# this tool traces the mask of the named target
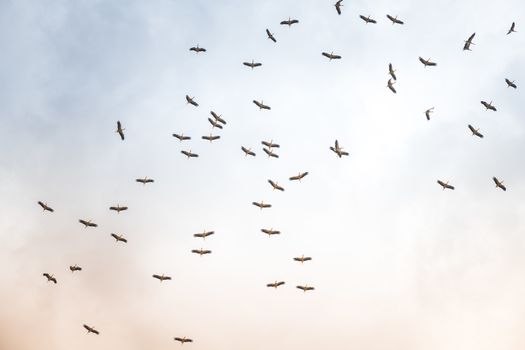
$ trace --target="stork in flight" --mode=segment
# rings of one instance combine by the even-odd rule
[[[301,286],[303,285],[299,285],[295,287],[304,291],[303,292],[314,290],[316,288],[307,285]]]
[[[210,141],[210,143],[215,140],[221,139],[219,135],[212,135],[211,132],[209,136],[202,136],[202,139]]]
[[[145,177],[141,179],[140,178],[136,179],[136,182],[142,183],[144,185],[148,183],[152,183],[155,181],[152,179],[147,178],[149,177]]]
[[[279,158],[279,155],[275,153],[270,149],[263,148],[263,150],[268,156],[269,157]]]
[[[117,130],[115,132],[119,134],[122,141],[125,139],[125,136],[123,131],[126,129],[124,127],[123,129],[120,121],[117,121]]]
[[[267,147],[271,150],[273,148],[280,148],[280,145],[275,143],[274,144],[272,139],[270,142],[266,141],[261,141],[261,144]]]
[[[392,24],[399,24],[403,25],[404,23],[404,22],[396,18],[399,16],[396,16],[394,17],[388,14],[385,16],[390,20],[392,21]]]
[[[86,329],[88,334],[91,333],[93,333],[99,335],[99,331],[94,328],[89,326],[85,324],[82,326]]]
[[[395,80],[393,83],[392,79],[389,79],[387,83],[387,87],[394,93],[398,93],[397,92],[393,86],[395,84]]]
[[[56,284],[57,284],[57,282],[56,278],[52,275],[51,275],[48,273],[43,273],[43,277],[44,276],[46,277],[48,282],[52,282]]]
[[[479,132],[479,128],[477,129],[476,129],[471,125],[469,123],[468,127],[472,133],[473,136],[477,136],[477,137],[481,138],[485,137]]]
[[[266,33],[268,37],[268,39],[272,40],[275,44],[277,42],[273,34],[273,33],[270,32],[269,29],[266,29]]]
[[[205,230],[201,233],[196,233],[193,235],[194,237],[206,239],[206,237],[207,237],[214,234],[214,231],[207,231]]]
[[[337,139],[336,141],[335,139],[335,147],[330,146],[330,150],[331,150],[338,155],[339,158],[342,158],[342,156],[347,156],[350,154],[347,152],[343,151],[343,147],[340,146]]]
[[[377,22],[373,19],[369,17],[371,16],[366,17],[362,15],[358,16],[364,21],[365,21],[366,24],[371,23],[376,24]]]
[[[69,266],[69,268],[72,273],[76,271],[81,271],[82,269],[82,268],[78,266],[75,264],[76,265]]]
[[[294,257],[293,260],[296,261],[301,262],[302,265],[304,262],[312,260],[312,258],[310,257],[305,257],[304,254],[300,257]]]
[[[99,226],[95,223],[90,222],[93,220],[89,220],[79,219],[79,222],[84,225],[85,228],[90,227],[96,227]]]
[[[389,73],[394,80],[397,80],[397,78],[395,74],[395,71],[392,64],[390,62],[389,65]]]
[[[440,181],[442,180],[437,180],[437,183],[442,186],[442,188],[443,190],[448,189],[454,190],[456,188],[453,186],[448,184],[448,180],[447,182]]]
[[[220,129],[223,129],[223,126],[218,122],[217,121],[210,118],[208,118],[208,120],[212,126],[212,128],[215,128],[216,127]]]
[[[186,97],[187,104],[190,104],[196,107],[199,106],[197,102],[194,101],[194,97],[190,97],[189,95],[184,96]]]
[[[197,47],[192,47],[188,50],[193,51],[198,54],[198,53],[202,52],[206,52],[206,49],[204,48],[199,47],[199,45],[195,46]]]
[[[271,110],[271,107],[267,105],[266,106],[262,100],[260,102],[256,100],[253,100],[253,103],[257,105],[261,111],[261,109]]]
[[[481,103],[486,109],[487,110],[497,111],[497,109],[492,105],[492,101],[489,103],[488,103],[485,101],[481,101]]]
[[[187,343],[193,342],[193,340],[189,338],[183,337],[174,337],[174,340],[180,342],[182,346],[183,344],[189,342]]]
[[[118,235],[114,233],[109,234],[114,238],[116,239],[116,242],[120,242],[127,243],[127,239],[124,238],[123,235]]]
[[[513,82],[515,81],[510,81],[509,79],[505,78],[506,84],[507,82],[507,87],[511,87],[515,89],[517,88],[517,85]]]
[[[169,276],[167,276],[163,274],[161,275],[155,274],[153,275],[152,276],[152,277],[157,279],[161,282],[166,281],[164,280],[169,280],[173,279]]]
[[[128,210],[128,207],[126,206],[119,206],[117,203],[117,206],[112,206],[108,209],[118,212],[116,213],[118,214],[122,211]]]
[[[191,150],[187,151],[186,150],[182,150],[181,153],[187,156],[187,159],[194,158],[198,157],[199,155],[195,153],[191,153],[193,152]]]
[[[507,35],[512,34],[510,33],[516,32],[515,29],[515,22],[512,22],[511,26],[507,33]]]
[[[202,258],[202,255],[210,254],[213,252],[210,250],[205,250],[201,248],[199,249],[194,249],[190,252],[197,254],[199,254]]]
[[[273,190],[285,191],[284,188],[277,184],[279,183],[275,182],[270,179],[268,179],[268,181],[271,185],[273,188]]]
[[[268,235],[268,237],[271,237],[271,235],[276,235],[280,234],[280,231],[276,230],[272,230],[274,229],[272,228],[268,229],[261,229],[261,233],[262,232]]]
[[[219,122],[225,125],[227,124],[225,120],[222,117],[222,115],[216,115],[218,114],[213,111],[210,111],[210,114],[214,117],[215,121]]]
[[[430,114],[433,113],[434,109],[434,107],[428,109],[424,112],[427,119],[428,120],[430,120]]]
[[[329,53],[325,52],[322,52],[322,55],[328,58],[329,60],[330,61],[334,59],[341,59],[341,56],[339,55],[333,54],[333,52]]]
[[[280,286],[285,284],[285,282],[283,281],[276,281],[272,283],[269,283],[265,286],[270,287],[272,287],[276,289]]]
[[[248,155],[252,156],[256,156],[256,155],[252,150],[251,152],[251,148],[247,148],[243,146],[241,146],[242,151],[245,153],[245,156],[249,156]]]
[[[308,175],[308,172],[302,172],[304,173],[299,173],[298,175],[290,177],[289,180],[293,181],[295,180],[299,180],[299,181],[307,175]]]
[[[181,142],[186,140],[190,140],[191,138],[190,136],[186,136],[183,134],[172,134],[172,136],[177,138]]]
[[[260,63],[254,62],[253,58],[251,63],[249,62],[243,62],[243,65],[247,66],[251,68],[253,71],[253,68],[257,67],[262,66],[262,63]]]
[[[41,201],[36,202],[41,206],[44,212],[46,211],[53,212],[55,211],[51,208],[51,207],[46,204],[48,203],[44,203]]]
[[[425,68],[427,66],[437,66],[437,63],[436,62],[432,62],[430,58],[429,58],[426,60],[421,57],[419,57],[419,61],[423,64],[424,64]]]
[[[258,207],[262,210],[264,208],[269,208],[273,205],[269,204],[267,204],[262,201],[260,202],[252,202],[253,205]]]
[[[295,19],[292,20],[289,16],[289,19],[287,20],[281,21],[280,24],[283,25],[288,25],[290,27],[294,24],[299,23],[299,21]]]
[[[339,16],[340,14],[341,16],[341,7],[345,5],[343,5],[341,4],[343,0],[339,0],[334,4],[336,5],[334,5]]]
[[[465,42],[463,49],[464,50],[466,50],[471,51],[470,46],[471,45],[475,45],[472,41],[476,33],[473,33]]]
[[[506,191],[506,187],[503,185],[503,181],[498,180],[496,177],[493,177],[493,180],[496,185],[496,187],[502,189],[504,191]]]

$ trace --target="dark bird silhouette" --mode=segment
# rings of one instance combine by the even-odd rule
[[[273,33],[270,32],[269,29],[266,29],[266,31],[268,38],[268,39],[272,40],[275,44],[277,42],[273,34]]]
[[[470,46],[470,45],[474,45],[474,43],[472,41],[475,35],[475,33],[473,33],[465,42],[463,49],[463,50],[467,50],[471,51]]]
[[[376,20],[370,18],[370,16],[366,17],[362,15],[358,16],[364,21],[367,23],[365,24],[371,23],[375,24],[377,23]]]
[[[275,281],[274,283],[270,283],[265,286],[270,287],[272,287],[276,289],[278,287],[285,284],[285,282],[283,281],[278,281],[280,282]]]
[[[48,203],[44,203],[41,201],[36,202],[42,207],[43,211],[55,212],[54,211],[51,207],[50,207],[46,204]]]
[[[122,207],[118,205],[116,206],[112,206],[108,209],[118,212],[116,213],[120,213],[122,211],[128,210],[128,207],[126,206],[122,206]]]
[[[193,154],[191,150],[187,151],[186,150],[182,150],[181,153],[187,156],[188,159],[194,157],[195,157],[195,158],[199,156],[198,154],[194,153]]]
[[[56,284],[57,284],[57,282],[56,278],[52,275],[51,275],[48,273],[43,273],[43,277],[44,276],[46,277],[48,282],[50,282],[50,281]]]
[[[269,157],[279,158],[279,155],[275,153],[271,150],[269,149],[263,148],[263,150],[268,156]]]
[[[397,78],[395,74],[395,69],[394,71],[393,66],[390,62],[389,64],[389,73],[394,80],[397,80]]]
[[[194,101],[194,97],[189,97],[191,96],[185,95],[187,103],[192,105],[196,107],[198,106],[198,103]]]
[[[433,107],[429,109],[428,109],[424,112],[426,116],[426,119],[429,120],[430,120],[430,114],[433,113],[434,107]]]
[[[89,326],[85,324],[82,326],[87,330],[88,334],[91,333],[93,333],[99,335],[99,331],[94,328]]]
[[[342,158],[342,156],[347,156],[350,154],[347,152],[343,151],[343,147],[340,146],[337,139],[336,141],[335,139],[335,144],[333,148],[331,145],[330,150],[331,150],[338,155],[339,158]]]
[[[150,179],[146,177],[142,178],[144,179],[136,179],[136,182],[142,183],[144,185],[148,183],[152,183],[155,181],[152,179]]]
[[[307,261],[309,261],[313,259],[310,257],[306,257],[303,255],[300,257],[294,257],[293,260],[296,261],[301,262],[301,264]]]
[[[82,268],[76,265],[72,265],[74,266],[70,266],[69,268],[71,272],[80,271],[82,270]]]
[[[182,346],[185,343],[193,342],[193,340],[189,338],[184,337],[180,338],[182,337],[175,337],[174,339],[175,341],[179,341],[181,344]]]
[[[210,134],[209,136],[202,136],[202,139],[207,140],[211,142],[215,140],[221,139],[219,135],[214,135]]]
[[[289,16],[289,19],[287,20],[281,21],[280,24],[283,25],[288,25],[290,27],[294,24],[299,23],[299,21],[295,19],[292,20]]]
[[[161,275],[155,274],[153,275],[152,276],[152,277],[157,279],[161,282],[166,281],[164,280],[169,280],[173,279],[169,276],[165,276],[164,274]]]
[[[396,93],[396,91],[394,87],[392,86],[395,84],[395,80],[393,83],[392,79],[389,79],[387,83],[387,87],[394,93]]]
[[[430,58],[426,60],[421,57],[419,57],[419,61],[423,64],[424,64],[425,68],[427,66],[437,66],[437,63],[431,61]]]
[[[493,180],[496,185],[496,187],[497,187],[503,190],[504,191],[506,191],[506,187],[503,185],[503,181],[498,180],[496,177],[493,177]]]
[[[216,122],[219,122],[225,125],[227,124],[225,120],[222,117],[222,115],[217,115],[214,111],[210,111],[210,113],[214,118]]]
[[[251,152],[251,148],[247,148],[243,146],[241,146],[242,151],[245,153],[245,156],[249,156],[248,155],[252,156],[256,156],[256,155],[252,150]]]
[[[218,122],[210,118],[208,118],[208,120],[212,126],[212,129],[216,127],[220,129],[223,129],[223,126]]]
[[[448,189],[454,190],[456,188],[453,186],[448,184],[448,180],[447,182],[440,181],[442,180],[437,180],[437,183],[442,186],[443,190]]]
[[[487,110],[497,111],[497,110],[492,104],[492,100],[490,103],[484,102],[486,101],[481,101],[481,103],[486,109]]]
[[[275,182],[270,179],[267,181],[270,183],[274,190],[285,191],[283,187],[279,186],[277,182]]]
[[[480,138],[481,138],[485,137],[479,132],[479,129],[475,129],[472,125],[469,124],[468,127],[472,133],[472,135],[474,135]]]
[[[515,89],[517,88],[517,85],[513,82],[515,81],[510,81],[509,79],[505,78],[506,84],[507,82],[508,87],[511,87]]]
[[[201,238],[205,239],[207,237],[214,234],[214,231],[205,231],[205,230],[201,233],[197,233],[193,235],[194,237]]]
[[[125,239],[122,235],[118,235],[114,233],[109,234],[114,238],[116,239],[116,242],[120,242],[127,243],[127,239]]]
[[[269,106],[264,104],[262,100],[260,101],[262,102],[256,101],[258,100],[253,100],[253,103],[257,105],[261,111],[261,109],[271,110],[270,109],[272,108]]]
[[[252,204],[258,207],[262,210],[264,208],[269,208],[273,206],[271,204],[267,204],[262,201],[260,202],[252,202]]]
[[[197,254],[201,255],[200,256],[208,254],[210,254],[213,252],[210,250],[205,250],[201,248],[202,249],[194,249],[190,252]]]
[[[340,14],[341,16],[341,7],[345,5],[343,5],[341,4],[343,0],[339,0],[334,4],[336,5],[334,5],[339,16]]]
[[[85,228],[90,227],[97,227],[98,225],[94,223],[91,222],[91,220],[85,221],[87,220],[79,219],[79,222],[83,224]]]
[[[299,173],[298,175],[290,177],[289,180],[293,181],[295,180],[299,180],[299,181],[307,175],[308,175],[308,172],[302,172],[304,173]]]
[[[117,130],[115,132],[119,134],[122,141],[123,140],[125,139],[124,132],[122,132],[126,129],[124,127],[123,129],[120,121],[117,121]]]
[[[507,35],[511,34],[512,32],[516,32],[515,29],[515,22],[512,22],[511,26],[507,33]]]
[[[329,53],[325,52],[322,52],[322,55],[330,59],[328,60],[330,61],[334,59],[341,59],[341,56],[340,55],[336,55],[332,53],[334,52]]]
[[[276,230],[273,230],[272,228],[270,229],[261,229],[261,233],[262,232],[266,234],[270,237],[272,235],[276,235],[280,234],[280,231]]]
[[[272,139],[270,142],[266,141],[261,141],[261,145],[262,144],[268,148],[270,149],[275,148],[280,148],[280,145],[275,143],[274,144]]]
[[[305,286],[304,286],[299,285],[295,287],[304,291],[303,292],[314,290],[316,288],[309,286],[305,285]]]
[[[171,135],[175,137],[181,141],[190,140],[191,138],[190,136],[186,136],[182,134],[173,134]]]
[[[392,21],[392,24],[399,24],[403,25],[404,23],[404,22],[398,19],[397,20],[397,16],[394,17],[388,14],[385,16],[390,20]]]
[[[252,69],[256,67],[262,66],[262,63],[258,63],[254,62],[254,61],[253,59],[251,63],[249,62],[243,62],[243,65],[250,67]]]
[[[206,52],[206,49],[204,48],[199,47],[199,45],[195,46],[197,47],[192,47],[188,50],[196,52],[197,54],[201,52]]]

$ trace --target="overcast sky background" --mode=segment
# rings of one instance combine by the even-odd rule
[[[525,345],[525,237],[525,131],[523,88],[525,84],[524,4],[520,1],[345,1],[339,17],[331,0],[231,1],[53,1],[5,0],[0,2],[0,180],[0,349],[172,349],[177,335],[195,339],[190,349],[390,349],[522,349]],[[279,159],[268,158],[261,149],[262,139],[279,143]],[[386,88],[389,62],[397,69],[396,96]],[[220,132],[208,123],[212,109],[229,122]],[[351,155],[340,160],[329,148],[337,140]],[[450,181],[457,190],[444,192],[435,180]],[[117,119],[126,127],[124,143],[115,132]],[[304,253],[314,258],[303,266],[291,259]],[[475,31],[472,52],[462,51],[463,43]],[[270,202],[274,207],[260,212],[251,201]],[[125,234],[128,244],[115,244],[111,232]],[[422,67],[418,55],[438,62],[437,67]],[[329,62],[320,52],[340,53],[342,60]],[[205,229],[216,233],[204,241],[192,235]],[[392,25],[385,14],[399,15],[405,26]],[[251,100],[262,100],[273,109],[260,112]],[[84,229],[79,219],[93,219],[100,227]],[[189,251],[203,247],[214,253],[200,258]],[[267,238],[260,228],[280,229],[281,235]],[[222,136],[212,144],[199,138],[211,132]],[[303,170],[310,173],[300,183],[287,180]],[[241,63],[253,59],[264,64],[253,71]],[[493,175],[505,181],[506,193],[494,187]],[[118,203],[130,209],[118,215],[107,208]],[[174,278],[161,284],[150,275],[165,273]],[[147,175],[156,182],[143,187],[134,180]],[[479,127],[485,138],[473,137],[466,125]],[[286,192],[272,191],[267,179],[278,181]],[[316,291],[304,293],[294,287],[298,284],[314,285]],[[290,28],[278,24],[289,16],[300,21]],[[480,100],[492,101],[499,111],[485,111]],[[287,283],[275,291],[264,285],[280,279]],[[199,153],[199,158],[189,160],[179,152],[183,149]],[[252,148],[258,156],[245,158],[240,145]],[[185,133],[193,140],[181,143],[170,134]],[[56,212],[42,213],[38,201],[47,202]],[[101,335],[86,334],[83,323],[96,327]],[[371,15],[378,24],[365,24],[358,15]],[[187,49],[198,44],[208,51],[197,55]],[[185,95],[195,96],[199,108],[186,104]],[[46,282],[43,272],[55,274],[57,285]],[[276,45],[265,37],[266,27],[276,35]],[[518,89],[506,88],[505,78],[517,81]],[[425,119],[424,110],[435,106],[430,122]],[[81,265],[84,271],[72,274],[68,266]],[[505,35],[514,20],[518,33]]]

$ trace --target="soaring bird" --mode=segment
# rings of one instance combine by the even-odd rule
[[[273,34],[273,33],[270,32],[269,29],[266,29],[266,33],[268,37],[268,39],[272,40],[275,44],[277,42]]]
[[[279,158],[279,155],[273,152],[271,149],[263,148],[263,150],[268,156],[269,157]]]
[[[394,93],[396,93],[396,91],[394,87],[392,86],[395,84],[395,80],[393,83],[392,79],[389,79],[387,83],[387,87]]]
[[[69,266],[69,268],[71,272],[80,271],[82,270],[82,268],[76,265],[72,265],[74,266]]]
[[[44,274],[42,275],[46,277],[48,282],[50,282],[50,281],[55,283],[56,284],[57,282],[56,278],[52,275],[51,275],[48,273],[42,273]]]
[[[393,66],[390,62],[389,65],[389,73],[394,80],[397,80],[395,73],[395,69],[394,71]]]
[[[465,42],[463,49],[464,50],[469,50],[470,52],[471,48],[470,50],[470,45],[474,45],[474,43],[472,41],[475,35],[475,33],[473,33]]]
[[[397,20],[397,16],[394,17],[388,14],[385,16],[390,20],[392,21],[392,24],[399,24],[403,25],[404,23],[404,22],[398,19]]]
[[[261,141],[261,144],[269,148],[269,149],[276,148],[280,148],[280,145],[275,143],[274,144],[272,139],[270,142],[266,141]]]
[[[269,106],[264,104],[262,100],[260,101],[262,102],[256,101],[258,100],[253,100],[253,103],[258,106],[260,110],[263,109],[269,110],[272,108]]]
[[[482,138],[484,137],[479,131],[479,129],[476,129],[471,125],[469,123],[468,127],[472,133],[472,135],[479,136],[477,137]]]
[[[341,4],[343,0],[339,0],[334,4],[336,5],[334,5],[339,16],[340,14],[341,16],[341,7],[345,5],[343,5]]]
[[[300,257],[294,257],[293,260],[296,261],[303,263],[306,261],[309,261],[313,259],[310,257],[306,257],[303,255]]]
[[[193,51],[197,53],[202,52],[206,52],[206,49],[204,48],[200,48],[198,44],[196,47],[192,47],[188,50]]]
[[[114,238],[116,239],[116,243],[117,242],[121,241],[119,242],[127,243],[127,239],[125,239],[122,235],[118,235],[114,233],[109,234]]]
[[[42,207],[43,211],[55,212],[54,211],[51,207],[50,207],[46,204],[48,203],[44,203],[41,201],[36,202]]]
[[[223,126],[218,122],[217,121],[210,118],[208,118],[208,120],[212,126],[212,129],[216,127],[220,129],[223,129]]]
[[[427,120],[430,120],[430,114],[433,113],[434,107],[433,107],[429,109],[428,109],[424,112],[426,116]]]
[[[253,58],[251,63],[249,62],[243,62],[243,65],[250,67],[252,69],[256,67],[262,66],[262,63],[258,63],[254,62]]]
[[[513,82],[515,81],[510,81],[509,79],[505,78],[506,84],[507,82],[508,87],[511,87],[515,89],[517,88],[517,85]]]
[[[419,61],[423,64],[424,64],[425,68],[427,66],[437,66],[437,63],[430,61],[430,58],[426,60],[421,57],[419,57]]]
[[[153,275],[152,276],[152,277],[157,279],[161,282],[163,282],[165,280],[169,280],[173,279],[169,276],[165,276],[164,274],[161,275],[155,274]]]
[[[299,180],[299,181],[307,175],[308,175],[308,172],[302,172],[304,173],[299,173],[298,175],[290,177],[289,180],[293,181],[295,180]]]
[[[136,178],[136,182],[142,183],[144,185],[148,183],[152,183],[155,181],[152,179],[147,178],[149,177],[145,177],[142,179],[138,178],[137,180]]]
[[[493,177],[493,181],[495,182],[496,186],[497,187],[501,188],[504,191],[506,191],[506,187],[503,185],[503,181],[498,180],[496,177]]]
[[[377,23],[376,20],[370,18],[370,16],[366,17],[362,15],[358,16],[364,21],[367,23],[365,24],[371,23],[375,24]]]
[[[322,55],[330,59],[328,60],[331,61],[333,59],[341,59],[341,56],[340,55],[336,55],[332,53],[334,52],[329,53],[325,52],[322,52]]]
[[[194,97],[190,97],[189,95],[185,95],[187,103],[192,105],[196,107],[198,106],[198,103],[194,101]]]
[[[117,130],[115,132],[119,134],[122,141],[123,140],[125,139],[124,132],[122,132],[126,129],[124,127],[123,129],[120,121],[117,121]]]
[[[487,110],[497,111],[497,110],[492,104],[492,100],[490,103],[484,102],[486,101],[481,101],[481,103],[486,109]]]
[[[193,342],[193,340],[189,338],[184,337],[180,338],[182,337],[175,337],[174,339],[175,341],[179,341],[181,344],[182,345],[187,342],[190,343],[188,342]]]
[[[287,20],[281,21],[280,24],[283,25],[288,25],[290,27],[294,24],[299,23],[299,21],[295,19],[292,20],[289,16],[289,19]]]
[[[330,146],[330,150],[331,150],[338,155],[339,158],[342,158],[342,156],[347,156],[350,154],[347,152],[343,151],[343,147],[340,146],[337,139],[336,141],[335,139],[335,143],[334,147]]]
[[[252,156],[256,156],[256,155],[252,150],[251,152],[251,148],[247,148],[243,146],[241,146],[242,151],[245,153],[245,156],[249,156],[248,155]]]
[[[191,150],[187,151],[186,150],[182,150],[181,153],[187,156],[188,159],[194,157],[195,157],[195,158],[199,156],[198,154],[194,153],[193,154]]]
[[[99,226],[95,223],[92,223],[91,220],[87,220],[79,219],[79,222],[83,224],[85,228],[90,227],[96,227]]]
[[[442,180],[437,180],[437,183],[443,187],[443,190],[448,189],[454,190],[456,188],[453,186],[448,184],[448,180],[447,182],[440,181]]]
[[[316,288],[307,285],[303,286],[299,285],[295,287],[304,291],[303,292],[314,290]]]
[[[175,137],[181,141],[190,140],[191,138],[190,136],[186,136],[183,134],[172,134],[173,137]]]
[[[276,230],[273,230],[272,228],[270,229],[261,229],[261,233],[262,232],[266,234],[270,237],[272,235],[276,235],[280,234],[280,231]]]
[[[207,140],[211,142],[215,140],[220,139],[220,136],[218,135],[214,135],[210,134],[209,136],[202,136],[202,139]]]
[[[277,182],[275,182],[270,179],[267,181],[270,183],[274,190],[285,191],[283,187],[279,186]]]
[[[267,204],[262,201],[260,202],[252,202],[252,204],[258,207],[262,210],[264,208],[269,208],[273,205],[269,204]]]
[[[88,331],[88,335],[89,333],[93,333],[99,335],[99,331],[94,328],[89,326],[85,324],[82,326]]]
[[[122,211],[128,210],[128,207],[126,206],[122,206],[122,207],[117,204],[117,206],[112,206],[108,209],[118,212],[116,213],[120,213]]]
[[[222,115],[217,115],[214,111],[210,111],[210,114],[214,117],[215,121],[219,122],[225,125],[227,124],[225,120],[222,117]]]
[[[270,287],[272,287],[276,289],[278,287],[285,284],[285,282],[283,281],[276,281],[273,283],[269,283],[265,286]]]
[[[205,230],[201,233],[196,233],[192,236],[199,238],[203,238],[204,239],[209,236],[214,234],[214,231],[205,231]]]
[[[210,250],[205,250],[201,248],[199,249],[194,249],[190,252],[197,254],[201,255],[200,256],[208,254],[210,254],[213,252]]]
[[[511,26],[507,33],[507,35],[511,34],[512,32],[516,32],[515,29],[515,22],[512,22]]]

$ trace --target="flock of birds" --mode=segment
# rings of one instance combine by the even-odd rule
[[[264,151],[268,157],[279,158],[275,150],[281,146],[271,140],[261,142]],[[211,117],[207,119],[213,128],[222,129],[227,123],[222,116],[210,110]],[[389,63],[388,68],[389,79],[386,86],[394,93],[398,93],[394,86],[397,79],[393,65]],[[334,145],[328,148],[340,158],[350,155],[340,145],[336,139]],[[79,219],[78,221],[86,228],[95,228],[99,226],[91,220]],[[462,50],[470,50],[476,33],[472,33],[465,42]],[[193,236],[204,240],[215,233],[214,231],[204,231],[200,233],[195,233]],[[425,59],[419,56],[419,61],[426,67],[434,67],[438,64],[430,59]],[[108,208],[118,214],[129,209],[128,207],[117,204]],[[341,55],[326,52],[322,52],[322,56],[327,57],[329,61],[342,59]],[[296,175],[289,177],[289,181],[301,181],[309,172],[300,172]],[[456,188],[447,181],[437,180],[437,183],[444,189],[455,190]],[[260,230],[269,237],[280,234],[279,230],[264,228]],[[172,280],[171,276],[160,274],[154,274],[151,276],[161,282]],[[270,106],[261,101],[253,100],[254,104],[261,110],[271,110]],[[125,139],[124,129],[120,121],[117,121],[117,132],[123,142]],[[110,235],[116,242],[127,243],[127,239],[122,235],[111,233]],[[293,260],[302,264],[313,259],[309,256],[302,255],[298,257],[294,257]],[[274,190],[285,191],[284,187],[269,178],[268,182]],[[199,248],[190,251],[201,256],[211,254],[211,250]],[[279,23],[290,27],[300,22],[296,19],[289,18]],[[190,136],[175,133],[171,135],[181,142],[191,140]],[[145,177],[136,179],[135,181],[144,185],[154,183],[154,179]],[[38,200],[38,205],[45,211],[52,213],[54,209],[46,203]],[[271,208],[271,204],[262,201],[258,202],[251,203],[260,209]],[[200,157],[190,149],[181,151],[188,159]],[[404,25],[403,21],[394,16],[387,14],[386,17],[394,24]],[[182,344],[194,342],[191,338],[183,337],[174,337],[174,340]],[[472,134],[480,138],[484,137],[478,129],[469,124],[468,127]],[[256,153],[251,148],[240,146],[245,155],[255,157]],[[88,333],[99,335],[99,331],[90,325],[82,324]],[[491,102],[481,101],[486,110],[497,111],[496,107]],[[285,284],[285,281],[275,281],[265,285],[270,288],[277,288]],[[210,134],[201,137],[210,142],[220,139],[220,135]],[[343,0],[338,0],[334,5],[338,15],[342,14]],[[252,69],[262,66],[262,63],[253,61],[242,64]],[[369,16],[358,16],[367,24],[374,24],[378,22]],[[57,280],[54,275],[46,272],[42,274],[50,282],[57,284]],[[314,290],[314,286],[304,285],[297,285],[296,288],[305,292]],[[185,96],[187,104],[198,107],[195,97]],[[197,46],[188,49],[198,54],[206,52],[207,49]],[[493,176],[496,187],[506,191],[502,181]],[[72,264],[69,268],[72,273],[82,271],[82,267]],[[276,43],[277,41],[273,33],[266,29],[267,38]],[[424,112],[426,119],[430,121],[430,116],[434,110],[434,106]],[[508,87],[517,88],[515,82],[505,78]],[[514,21],[506,35],[516,32]]]

